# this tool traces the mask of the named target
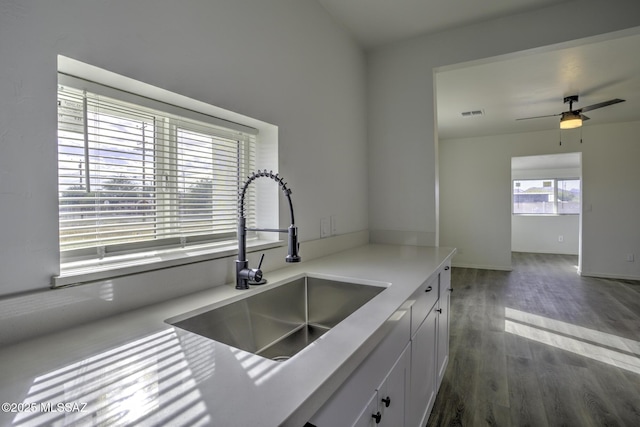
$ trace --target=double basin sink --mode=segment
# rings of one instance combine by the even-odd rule
[[[166,322],[174,326],[205,337],[260,356],[278,361],[285,361],[326,333],[385,289],[386,287],[313,277],[305,275],[238,301],[203,312],[199,310],[168,319]]]

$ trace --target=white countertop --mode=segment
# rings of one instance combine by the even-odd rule
[[[301,427],[339,386],[376,345],[390,327],[390,318],[423,282],[438,270],[456,251],[449,248],[381,245],[367,245],[330,256],[305,262],[265,274],[269,284],[247,291],[236,291],[233,285],[223,286],[14,345],[0,350],[0,403],[11,403],[0,412],[0,425],[28,426],[47,425],[97,425],[102,423],[156,425],[270,426],[288,425]],[[179,331],[164,320],[207,305],[237,300],[302,273],[389,284],[388,288],[326,334],[287,361],[278,363],[190,333]]]

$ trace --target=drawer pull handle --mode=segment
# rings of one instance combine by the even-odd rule
[[[442,309],[437,309],[435,310],[439,313],[442,313]]]
[[[432,286],[428,286],[425,290],[425,292],[430,292],[432,290]]]
[[[378,424],[379,424],[381,420],[382,416],[380,412],[379,411],[375,414],[372,414],[372,418],[375,419],[377,425]]]
[[[389,407],[391,402],[391,400],[389,396],[388,396],[385,398],[381,399],[381,400],[385,405],[385,407]]]
[[[450,269],[450,267],[449,266],[445,266],[444,270],[446,271]]]

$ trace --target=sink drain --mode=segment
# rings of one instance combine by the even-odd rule
[[[291,356],[286,356],[287,355],[283,356],[276,356],[271,359],[277,362],[283,362],[289,359],[290,359]]]

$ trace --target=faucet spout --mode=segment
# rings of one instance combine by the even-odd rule
[[[262,282],[262,272],[260,269],[261,262],[257,269],[251,269],[246,258],[246,231],[262,231],[284,233],[288,233],[288,253],[284,261],[291,263],[300,262],[301,258],[298,253],[299,248],[297,228],[295,224],[293,207],[290,195],[291,191],[283,180],[279,175],[266,170],[252,173],[252,175],[248,177],[241,190],[238,205],[238,258],[236,261],[236,289],[249,289],[249,282]],[[267,177],[276,181],[279,185],[283,193],[287,198],[290,210],[291,224],[287,229],[272,229],[246,228],[246,218],[244,214],[244,202],[247,189],[251,183],[261,177]]]

